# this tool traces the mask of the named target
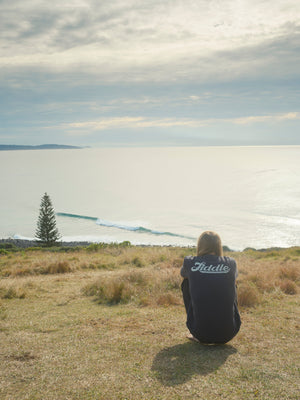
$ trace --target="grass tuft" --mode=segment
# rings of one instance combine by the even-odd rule
[[[44,269],[42,273],[49,274],[53,274],[68,273],[72,271],[71,267],[68,262],[69,261],[60,261],[50,264],[49,266]]]
[[[26,293],[24,289],[22,288],[11,286],[7,287],[0,287],[0,298],[5,299],[23,299],[26,297]]]
[[[159,296],[157,300],[157,305],[162,306],[178,305],[181,304],[178,298],[178,297],[171,293],[167,293]]]
[[[32,360],[36,358],[37,357],[30,352],[28,351],[22,351],[19,353],[10,355],[9,358],[16,361],[26,362]]]
[[[4,305],[0,303],[0,320],[2,320],[2,321],[6,319],[7,318],[7,314],[6,307],[4,307]],[[1,289],[0,292],[1,294]]]
[[[112,280],[102,279],[91,284],[83,288],[83,293],[88,296],[94,296],[96,301],[100,304],[116,305],[121,303],[124,304],[128,303],[130,299],[134,294],[132,286],[129,282],[123,281],[119,278]]]
[[[255,286],[255,285],[249,282],[245,282],[238,286],[238,302],[239,306],[244,307],[253,307],[260,303],[260,298],[258,290]]]
[[[144,266],[143,262],[142,261],[139,257],[134,257],[132,261],[132,264],[137,267],[140,268]]]
[[[297,294],[297,285],[293,281],[289,279],[286,279],[279,283],[280,288],[284,294],[293,295]]]
[[[137,270],[131,270],[117,274],[104,277],[93,282],[83,288],[83,293],[88,296],[94,296],[96,301],[100,303],[115,304],[132,302],[141,305],[172,305],[182,304],[180,286],[182,279],[179,274],[179,270],[175,268],[172,270],[168,269],[164,270],[154,269],[150,271],[146,269]]]
[[[270,292],[274,289],[274,285],[275,285],[273,281],[268,279],[264,276],[256,274],[251,274],[247,277],[247,281],[251,284],[251,283],[255,285],[256,287],[261,293]]]
[[[291,280],[295,282],[299,280],[300,276],[300,271],[293,265],[285,265],[287,266],[282,266],[279,270],[279,278],[282,279],[287,279]]]
[[[133,294],[131,286],[126,282],[119,281],[115,281],[111,283],[111,286],[107,292],[108,294],[107,299],[110,305],[111,304],[128,303],[130,299],[130,298]]]

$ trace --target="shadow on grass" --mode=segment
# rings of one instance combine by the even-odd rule
[[[212,346],[189,342],[187,343],[181,344],[163,349],[155,357],[151,368],[156,378],[165,386],[173,386],[181,384],[191,379],[193,375],[206,375],[216,370],[225,363],[226,359],[238,351],[232,346],[227,344]]]

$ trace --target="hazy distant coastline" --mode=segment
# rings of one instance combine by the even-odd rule
[[[0,151],[11,150],[36,150],[63,149],[82,149],[83,147],[68,145],[51,144],[35,145],[4,145],[0,144]]]

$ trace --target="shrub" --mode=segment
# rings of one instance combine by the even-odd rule
[[[157,300],[157,304],[163,306],[176,305],[180,304],[179,300],[178,299],[174,294],[170,293],[166,293],[159,296]]]
[[[263,251],[262,249],[261,253],[261,257],[266,258],[276,258],[280,256],[280,255],[279,251],[274,250],[270,251],[271,250]]]
[[[100,269],[106,269],[104,270],[114,269],[115,265],[113,263],[107,264],[101,263],[99,263],[95,265],[95,268]]]
[[[132,270],[125,273],[106,277],[91,284],[82,289],[85,295],[91,296],[95,296],[95,300],[100,303],[111,304],[127,303],[131,301],[143,306],[152,304],[163,305],[176,305],[181,303],[181,295],[179,290],[173,291],[179,288],[181,281],[177,270],[172,271],[156,270],[148,271],[142,270],[140,271]]]
[[[299,270],[296,269],[296,267],[290,266],[284,266],[280,268],[279,273],[279,278],[282,279],[288,279],[293,281],[297,281],[299,278]]]
[[[131,241],[124,241],[120,243],[102,243],[104,242],[97,243],[93,243],[87,246],[86,249],[89,252],[95,252],[104,249],[111,249],[115,250],[121,248],[125,248],[130,247],[132,246],[130,242]]]
[[[59,262],[53,263],[49,265],[46,269],[44,269],[43,273],[47,274],[51,274],[66,273],[71,272],[71,268],[68,262],[69,261],[61,261]]]
[[[283,293],[284,292],[286,294],[293,295],[297,293],[297,288],[296,284],[292,280],[286,279],[282,281],[279,286]]]
[[[239,306],[246,307],[252,307],[258,304],[259,302],[259,294],[257,288],[252,284],[248,282],[246,282],[239,285],[238,290],[238,302]]]
[[[6,310],[2,304],[0,302],[0,320],[5,320],[7,318],[7,314]],[[0,296],[1,294],[1,288],[0,290]]]
[[[24,249],[26,253],[27,251],[28,253],[32,252],[39,251],[44,251],[45,249],[46,248],[38,247],[28,247]]]
[[[15,299],[13,298],[20,299],[24,299],[26,296],[26,294],[24,290],[20,288],[15,288],[12,286],[11,286],[7,288],[0,288],[0,297],[3,299]]]
[[[143,268],[143,263],[139,257],[135,257],[134,259],[133,257],[132,264],[133,264],[137,267],[141,268],[142,266]]]
[[[223,251],[224,252],[232,252],[232,251],[228,246],[224,245],[223,247],[222,245]]]
[[[142,295],[138,300],[138,304],[141,306],[150,306],[151,304],[151,298],[150,300],[149,296],[145,295],[144,296]]]
[[[121,280],[119,277],[115,280],[107,280],[99,281],[87,286],[83,290],[84,294],[91,296],[96,296],[96,301],[101,304],[103,303],[106,304],[113,305],[121,303],[128,303],[130,299],[134,294],[133,290],[130,284]]]
[[[297,256],[300,256],[300,248],[294,248],[290,250],[291,254],[293,254]]]
[[[175,258],[172,262],[172,266],[176,268],[181,268],[183,264],[183,259],[181,258]]]
[[[127,279],[130,283],[135,284],[140,286],[144,286],[148,284],[149,282],[145,273],[143,272],[133,271],[126,275],[126,281]]]
[[[20,353],[11,355],[11,357],[9,357],[13,360],[20,361],[29,361],[34,359],[37,357],[34,355],[30,353],[32,352],[26,351],[21,351]]]
[[[96,252],[103,248],[104,247],[102,243],[94,243],[90,244],[90,245],[86,247],[86,251],[91,252]]]
[[[4,249],[14,251],[18,250],[18,249],[13,243],[5,242],[4,243],[0,243],[0,249]]]
[[[25,276],[34,274],[34,270],[28,267],[24,266],[20,266],[16,268],[11,275],[16,276]]]
[[[61,253],[70,253],[77,252],[83,250],[83,246],[73,246],[75,247],[69,246],[64,246],[56,248],[53,250]]]
[[[100,282],[96,282],[85,286],[82,290],[83,293],[87,296],[101,296],[104,289],[104,287]]]
[[[130,241],[124,241],[120,243],[119,242],[119,247],[131,247],[132,246]]]
[[[113,281],[108,289],[106,299],[107,300],[109,304],[113,304],[126,303],[130,300],[131,295],[133,294],[130,285],[122,281]]]
[[[181,287],[182,279],[177,270],[175,271],[177,272],[169,274],[165,277],[163,279],[166,289],[171,290],[179,290]]]
[[[270,292],[274,287],[274,283],[265,277],[259,275],[253,274],[248,277],[247,280],[252,283],[258,288],[260,292]]]

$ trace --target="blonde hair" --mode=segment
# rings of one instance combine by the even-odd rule
[[[208,254],[213,254],[219,256],[223,256],[223,252],[221,240],[220,236],[216,233],[212,231],[204,231],[200,236],[197,243],[197,256],[202,256]]]

